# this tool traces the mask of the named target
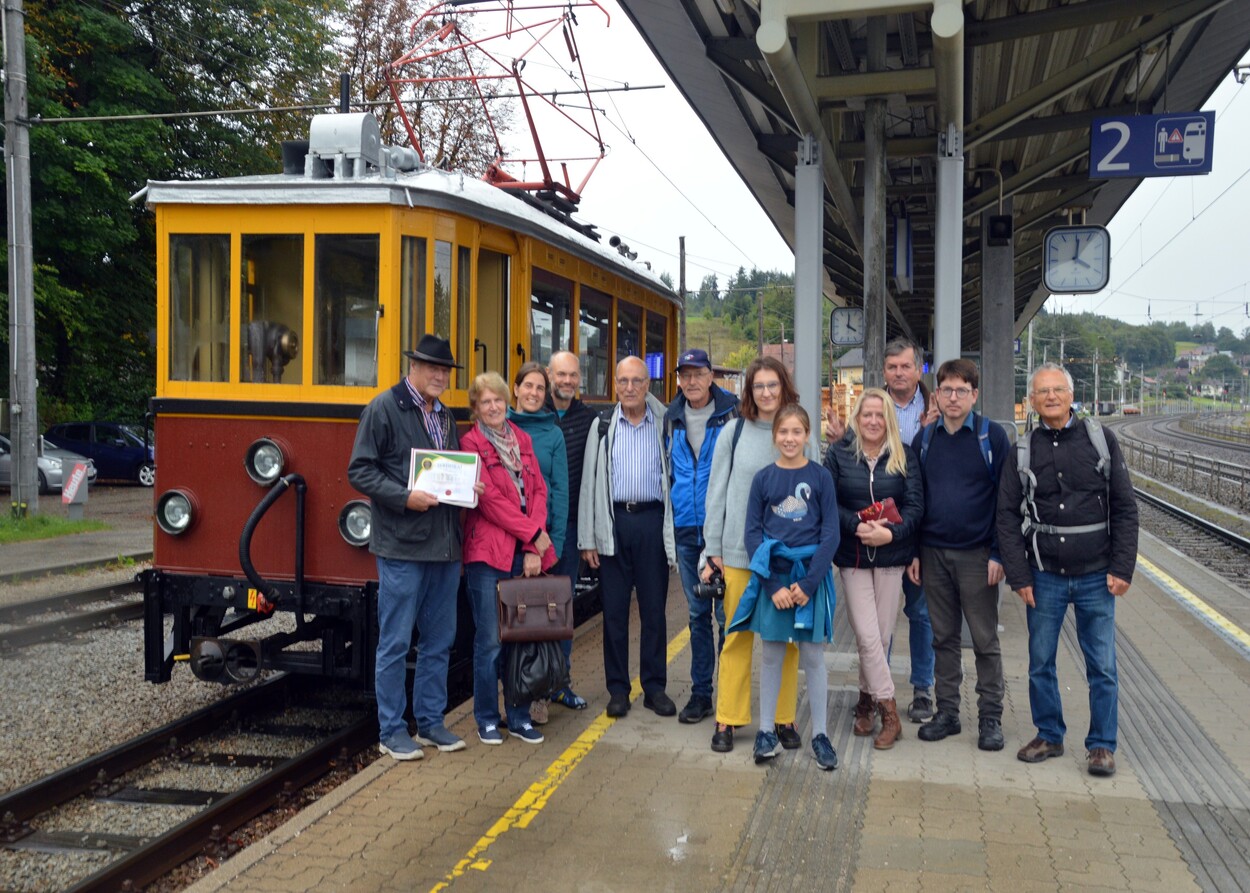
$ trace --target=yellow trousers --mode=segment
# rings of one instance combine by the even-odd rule
[[[751,684],[754,635],[750,630],[728,633],[724,641],[719,660],[716,717],[719,723],[735,726],[745,726],[751,724]],[[794,723],[797,709],[797,673],[800,653],[794,643],[789,643],[783,663],[781,684],[777,707],[776,724],[783,725]],[[750,570],[726,566],[724,570],[725,584],[724,608],[727,623],[731,621],[751,576]]]

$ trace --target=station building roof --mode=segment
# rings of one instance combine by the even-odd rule
[[[805,102],[813,103],[835,156],[822,158],[826,174],[847,184],[851,207],[826,191],[823,260],[826,295],[839,304],[860,305],[863,288],[862,242],[865,97],[886,98],[887,201],[912,221],[914,248],[912,291],[902,293],[890,278],[888,335],[907,334],[926,344],[934,305],[934,239],[938,134],[944,117],[962,121],[965,162],[961,340],[965,351],[980,349],[980,213],[996,213],[1000,190],[1012,198],[1015,236],[1014,312],[1018,332],[1050,296],[1042,284],[1041,239],[1050,226],[1071,222],[1108,223],[1141,180],[1090,178],[1089,129],[1094,117],[1197,111],[1250,47],[1250,0],[977,0],[963,4],[962,64],[950,64],[946,20],[935,30],[935,4],[884,0],[763,0],[795,11],[788,28],[801,76],[771,69],[755,38],[761,26],[761,0],[620,0],[621,5],[788,244],[795,246],[794,173],[800,128],[779,85],[799,85]],[[869,13],[885,19],[886,62],[867,69]],[[1238,150],[1217,143],[1215,153],[1228,159]],[[947,13],[959,0],[936,0]]]

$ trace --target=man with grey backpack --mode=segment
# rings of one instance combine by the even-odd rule
[[[1078,640],[1085,657],[1090,707],[1090,728],[1085,740],[1090,775],[1114,775],[1117,740],[1118,686],[1115,646],[1115,601],[1128,591],[1135,566],[1139,519],[1131,479],[1114,435],[1091,419],[1080,420],[1072,413],[1073,381],[1066,369],[1048,362],[1037,368],[1029,379],[1029,397],[1041,423],[1025,435],[1010,452],[1000,482],[997,515],[998,540],[1007,582],[1026,604],[1029,635],[1029,689],[1031,712],[1037,735],[1016,754],[1021,761],[1036,762],[1063,755],[1065,730],[1056,667],[1058,639],[1069,604],[1073,605]]]

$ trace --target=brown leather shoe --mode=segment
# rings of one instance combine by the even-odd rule
[[[1039,736],[1033,739],[1018,751],[1017,758],[1021,761],[1029,763],[1041,762],[1049,758],[1062,756],[1064,752],[1064,747],[1062,743],[1057,744],[1046,741]]]
[[[893,747],[897,739],[901,737],[902,728],[895,699],[881,700],[877,704],[881,719],[881,731],[874,741],[874,748],[881,750],[889,749]]]
[[[855,708],[854,717],[853,734],[862,737],[872,735],[875,726],[874,705],[873,697],[868,693],[860,691],[859,700]]]
[[[1114,775],[1116,768],[1114,754],[1107,748],[1095,748],[1088,752],[1088,771],[1090,775],[1108,777]]]

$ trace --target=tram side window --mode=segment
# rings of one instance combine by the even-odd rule
[[[170,293],[169,327],[169,379],[176,381],[226,382],[229,377],[229,283],[230,256],[229,235],[171,235],[169,247]]]
[[[454,355],[464,368],[460,370],[452,370],[458,379],[456,388],[467,389],[472,378],[473,364],[471,360],[473,353],[470,336],[471,330],[470,299],[472,276],[471,250],[466,247],[459,247],[457,258],[457,292],[456,349]]]
[[[426,306],[427,243],[425,239],[411,236],[404,236],[401,245],[401,317],[402,321],[401,350],[413,350],[425,332]],[[400,375],[407,376],[409,362],[408,358],[402,356]]]
[[[433,287],[434,307],[433,332],[441,338],[450,339],[452,334],[451,326],[452,308],[452,247],[450,243],[436,240],[434,254],[434,280]]]
[[[611,353],[611,296],[584,286],[581,291],[579,330],[579,350],[582,375],[582,391],[586,397],[606,400],[609,396],[609,382],[613,372]]]
[[[617,312],[617,361],[629,356],[641,356],[641,308],[623,301],[619,301]]]
[[[665,397],[667,377],[669,371],[666,365],[666,346],[667,318],[660,313],[648,310],[646,317],[646,361],[651,377],[650,391],[659,399],[663,401]]]
[[[573,283],[569,280],[544,270],[535,268],[532,277],[530,321],[531,347],[529,359],[546,365],[553,353],[569,349],[571,330],[571,314]]]
[[[302,384],[302,366],[299,360],[303,331],[303,237],[299,235],[243,235],[242,240],[241,289],[241,377],[244,382]]]
[[[379,317],[379,237],[375,235],[317,235],[315,242],[314,308],[317,315],[315,331],[314,379],[317,384],[360,386],[377,386],[377,336]]]

